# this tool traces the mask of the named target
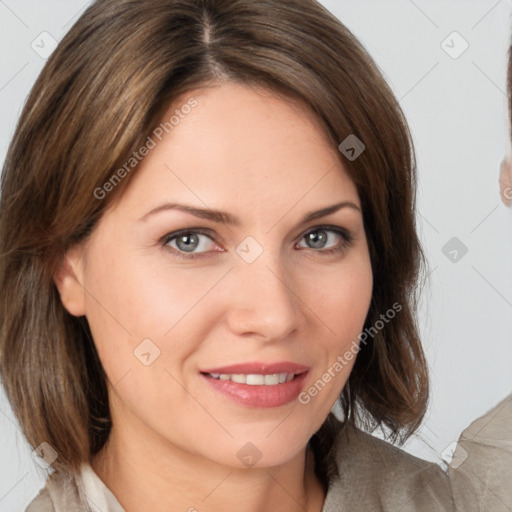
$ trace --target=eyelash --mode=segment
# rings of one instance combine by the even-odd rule
[[[185,234],[202,234],[214,241],[211,231],[200,228],[190,228],[166,234],[160,241],[163,247],[169,250],[178,257],[188,260],[192,260],[206,256],[210,251],[195,253],[186,253],[168,246],[167,244]],[[327,225],[313,227],[307,231],[301,236],[301,240],[311,233],[323,231],[329,232],[333,232],[341,237],[340,243],[333,248],[321,250],[321,249],[316,250],[311,248],[314,252],[318,252],[326,255],[330,255],[335,253],[339,253],[346,249],[352,244],[354,237],[348,230],[339,227]]]

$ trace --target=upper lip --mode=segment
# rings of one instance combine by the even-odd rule
[[[268,375],[282,373],[288,373],[298,374],[303,373],[309,370],[309,367],[299,364],[291,362],[277,362],[273,363],[253,362],[246,362],[248,363],[243,363],[201,370],[201,373],[232,374],[245,374]]]

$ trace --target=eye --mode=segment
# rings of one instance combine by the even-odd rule
[[[195,230],[185,230],[164,236],[163,245],[169,247],[178,255],[185,258],[194,258],[202,255],[197,253],[211,252],[212,248],[209,248],[209,242],[215,245],[211,237],[205,232],[201,230],[193,229]]]
[[[202,257],[209,252],[222,252],[221,250],[215,249],[216,245],[209,231],[194,228],[171,233],[165,236],[161,241],[162,245],[170,249],[172,253],[182,258],[191,259]],[[305,234],[301,238],[306,242],[307,246],[302,248],[314,249],[314,252],[325,254],[340,252],[347,248],[353,242],[353,236],[349,231],[343,228],[332,226],[320,226],[310,230]]]
[[[323,249],[320,251],[315,252],[330,253],[341,251],[349,246],[353,242],[353,237],[350,232],[345,229],[333,226],[319,226],[309,231],[302,237],[306,242],[308,248],[317,249]]]

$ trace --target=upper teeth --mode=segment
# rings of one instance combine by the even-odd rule
[[[210,373],[209,375],[215,379],[226,380],[232,380],[233,382],[251,385],[276,385],[291,381],[295,375],[294,373],[282,373],[265,375],[255,374],[226,374]]]

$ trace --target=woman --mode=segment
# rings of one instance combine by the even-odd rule
[[[102,0],[92,5],[60,43],[33,88],[10,146],[2,178],[0,211],[1,369],[4,387],[29,442],[55,471],[27,511],[79,510],[288,510],[455,510],[456,500],[445,472],[363,432],[381,426],[391,441],[403,441],[419,427],[428,403],[428,375],[415,321],[415,293],[423,259],[414,223],[415,167],[410,135],[400,108],[370,57],[347,29],[314,0],[252,2],[248,0]],[[330,411],[337,401],[342,406],[339,419]]]

